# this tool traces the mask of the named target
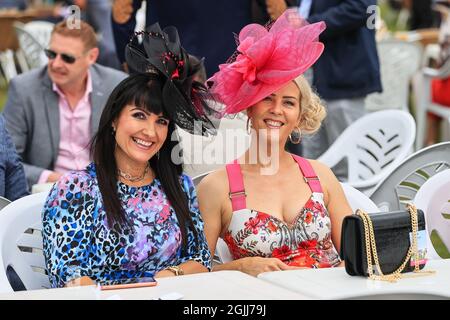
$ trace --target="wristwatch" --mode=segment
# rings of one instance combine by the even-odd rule
[[[171,266],[166,269],[174,273],[176,277],[177,276],[184,275],[184,272],[181,267],[177,266]]]

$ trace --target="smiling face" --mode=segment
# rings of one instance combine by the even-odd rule
[[[115,149],[115,155],[118,167],[123,169],[129,167],[145,167],[150,159],[159,151],[167,138],[168,132],[169,120],[161,114],[155,114],[134,105],[128,105],[124,107],[119,116],[113,123],[113,127],[116,131],[115,136],[117,146]]]
[[[53,83],[62,89],[68,88],[82,81],[85,81],[89,67],[96,62],[98,54],[98,49],[96,48],[86,50],[85,46],[81,39],[72,37],[64,36],[57,33],[53,33],[50,40],[49,49],[59,54],[53,59],[49,59],[48,64],[48,73]],[[69,55],[75,58],[74,63],[67,63],[61,58],[61,54]]]
[[[301,110],[300,109],[300,91],[297,85],[292,80],[282,88],[257,103],[248,110],[248,116],[251,120],[252,128],[258,132],[263,130],[267,130],[267,135],[271,140],[277,138],[281,143],[285,143],[291,133],[299,124]]]

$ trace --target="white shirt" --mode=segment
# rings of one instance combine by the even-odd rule
[[[312,4],[312,0],[301,0],[301,2],[299,8],[299,12],[300,16],[304,18],[305,19],[309,17]]]

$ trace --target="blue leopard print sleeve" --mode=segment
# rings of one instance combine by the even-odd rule
[[[92,229],[96,204],[97,200],[90,194],[89,189],[90,183],[83,174],[72,174],[63,176],[52,188],[47,199],[44,207],[42,219],[43,223],[43,247],[47,270],[52,287],[62,287],[65,283],[77,278],[84,276],[92,277],[89,255],[91,248],[93,234]]]
[[[196,230],[198,237],[198,244],[195,243],[194,235],[192,231],[188,232],[188,254],[180,259],[180,264],[187,261],[192,260],[196,261],[202,264],[211,271],[212,258],[210,252],[206,239],[204,232],[204,223],[200,213],[199,208],[196,191],[195,187],[190,177],[186,175],[182,175],[182,185],[184,190],[188,196],[189,206],[194,226]]]

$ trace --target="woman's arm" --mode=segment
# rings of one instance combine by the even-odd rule
[[[224,186],[223,179],[227,179],[225,170],[221,170],[212,173],[205,177],[200,183],[197,188],[198,190],[198,199],[199,207],[205,226],[205,234],[212,258],[214,256],[215,250],[218,239],[221,233],[222,225],[222,216],[221,212],[222,210],[223,194],[226,190],[227,186]]]
[[[178,265],[182,270],[184,275],[189,274],[193,274],[197,273],[208,272],[209,271],[207,267],[201,263],[194,261],[191,260]],[[155,274],[155,278],[171,277],[176,275],[175,274],[175,273],[167,269],[164,269]]]
[[[89,254],[90,253],[93,234],[92,230],[94,221],[90,211],[95,209],[97,199],[91,195],[88,189],[90,188],[86,178],[81,174],[68,174],[63,176],[55,185],[51,190],[44,206],[42,219],[43,225],[43,248],[46,267],[52,287],[62,287],[68,284],[72,285],[77,282],[71,281],[79,278],[91,276],[91,266]]]
[[[187,251],[185,255],[178,260],[177,266],[181,268],[184,274],[203,272],[207,272],[211,270],[211,263],[212,259],[204,231],[204,223],[201,215],[199,209],[196,190],[192,181],[188,176],[184,175],[181,178],[182,187],[188,198],[188,206],[191,214],[192,224],[197,235],[197,239],[195,239],[194,230],[190,227],[187,233]],[[158,277],[175,275],[169,270],[162,270],[155,275]]]
[[[239,259],[226,263],[217,265],[213,268],[213,271],[230,270],[237,270],[248,274],[254,276],[256,276],[261,273],[266,272],[277,271],[290,270],[303,269],[305,268],[289,266],[277,258],[251,257],[246,257]]]
[[[87,286],[94,285],[97,283],[87,276],[82,276],[84,277],[77,278],[70,281],[66,282],[65,287],[70,287]]]
[[[340,252],[341,236],[341,230],[344,217],[353,213],[340,183],[329,167],[317,161],[310,160],[313,167],[320,179],[324,194],[324,202],[330,216],[331,224],[332,241],[336,249]]]

